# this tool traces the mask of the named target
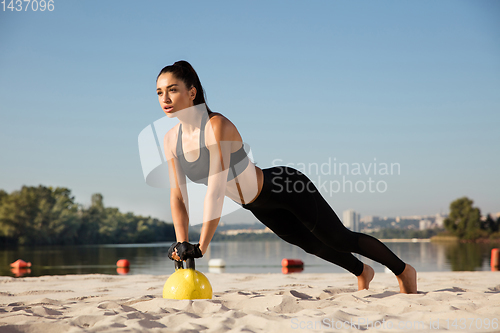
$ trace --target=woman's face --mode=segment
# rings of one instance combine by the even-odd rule
[[[159,102],[163,110],[169,117],[173,117],[175,112],[193,106],[193,101],[196,96],[196,88],[192,87],[188,89],[183,81],[178,79],[171,73],[165,73],[160,75],[157,81],[157,91]]]

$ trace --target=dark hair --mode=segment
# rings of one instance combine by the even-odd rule
[[[158,75],[157,80],[162,74],[167,73],[171,73],[178,79],[184,82],[187,88],[196,87],[196,96],[192,103],[195,105],[205,103],[208,113],[213,113],[206,104],[206,96],[200,80],[196,72],[192,66],[187,61],[181,60],[176,62],[172,65],[169,65],[163,68]]]

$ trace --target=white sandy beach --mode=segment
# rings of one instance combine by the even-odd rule
[[[397,281],[392,274],[377,273],[369,290],[357,291],[355,277],[349,274],[224,274],[206,273],[213,287],[214,295],[212,300],[168,300],[162,298],[163,286],[168,276],[135,275],[127,276],[101,275],[76,275],[15,278],[0,276],[0,332],[208,332],[293,332],[378,331],[403,332],[444,330],[454,332],[500,332],[500,272],[425,272],[418,275],[419,293],[415,295],[399,294]]]

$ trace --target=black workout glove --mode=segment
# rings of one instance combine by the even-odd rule
[[[175,248],[177,249],[177,253],[181,260],[185,260],[189,258],[199,258],[203,256],[203,255],[200,248],[200,244],[191,244],[185,241],[181,243]]]
[[[168,251],[168,258],[172,260],[176,260],[172,257],[172,255],[180,244],[182,243],[179,242],[177,242],[172,244]]]

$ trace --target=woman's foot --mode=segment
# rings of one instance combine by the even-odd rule
[[[360,290],[369,289],[369,284],[374,277],[375,272],[374,272],[373,268],[365,264],[363,264],[363,271],[360,276],[357,276],[358,280],[358,291]]]
[[[400,288],[400,292],[403,293],[412,294],[416,294],[417,292],[417,272],[411,265],[407,264],[404,270],[401,274],[396,276],[397,277]]]

